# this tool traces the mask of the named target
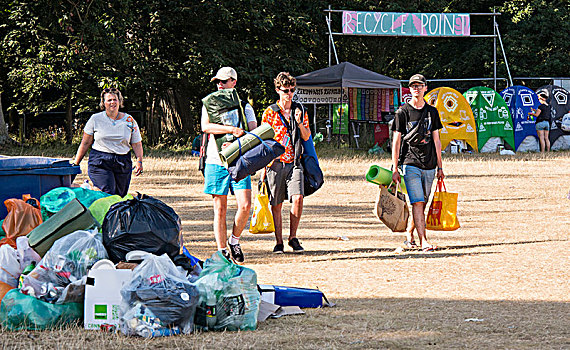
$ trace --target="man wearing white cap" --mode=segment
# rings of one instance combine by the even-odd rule
[[[244,135],[243,125],[240,129],[239,120],[231,121],[220,124],[210,122],[207,110],[204,105],[202,109],[201,126],[203,132],[208,134],[208,145],[206,151],[206,165],[204,170],[205,184],[204,193],[212,195],[214,204],[214,232],[218,249],[229,259],[228,245],[234,261],[243,262],[244,258],[239,239],[248,219],[251,207],[251,180],[250,176],[236,183],[231,177],[227,169],[223,166],[219,156],[214,134],[231,134],[235,137],[240,137]],[[237,73],[232,67],[221,67],[211,81],[216,84],[218,90],[235,88],[237,81]],[[231,236],[227,240],[227,226],[226,222],[227,204],[227,196],[230,191],[235,195],[238,207],[236,212]],[[250,104],[245,104],[244,109],[248,130],[256,129],[257,125],[254,111]]]

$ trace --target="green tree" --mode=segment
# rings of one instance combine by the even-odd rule
[[[98,62],[99,54],[96,43],[90,40],[94,30],[98,23],[95,17],[96,2],[79,1],[55,2],[41,1],[33,2],[13,1],[9,7],[9,29],[2,42],[2,47],[6,55],[6,60],[11,68],[8,74],[8,81],[13,90],[12,108],[20,112],[38,113],[56,109],[64,109],[66,113],[66,141],[70,144],[72,136],[72,121],[74,100],[85,109],[94,103],[85,104],[94,90],[92,77]]]
[[[568,76],[568,67],[570,60],[570,4],[567,0],[555,1],[532,0],[528,1],[514,0],[516,1],[507,1],[499,8],[508,20],[504,21],[501,30],[504,37],[504,43],[511,65],[511,69],[517,76],[548,76],[555,77]]]
[[[186,138],[199,130],[201,99],[215,89],[209,78],[222,66],[232,66],[238,71],[240,96],[250,99],[259,115],[276,97],[271,81],[280,70],[297,75],[328,66],[328,37],[324,11],[330,2],[332,8],[365,11],[412,12],[492,12],[494,5],[501,14],[497,19],[513,75],[565,76],[570,48],[567,0],[547,3],[543,0],[515,1],[467,0],[394,1],[352,0],[311,1],[291,0],[207,0],[194,1],[174,0],[124,0],[120,2],[103,2],[91,0],[46,1],[0,0],[3,10],[0,14],[0,47],[4,53],[0,58],[0,82],[10,109],[37,113],[54,109],[67,111],[68,142],[71,135],[71,118],[74,112],[96,110],[101,87],[111,86],[120,87],[126,98],[126,109],[139,109],[145,113],[141,125],[149,142],[155,144],[175,133]],[[493,39],[482,39],[334,36],[340,61],[347,61],[395,78],[404,79],[417,72],[422,72],[431,78],[458,78],[493,77]],[[473,16],[470,24],[474,34],[493,34],[492,17]],[[506,67],[498,51],[499,76],[506,76]],[[340,15],[334,13],[332,31],[340,31]]]

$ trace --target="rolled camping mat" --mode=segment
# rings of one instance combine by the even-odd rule
[[[375,184],[380,185],[388,186],[392,181],[392,171],[384,168],[377,165],[372,165],[366,174],[366,179],[367,181]],[[401,179],[402,191],[407,194],[405,183],[402,174]]]
[[[241,145],[241,152],[242,154],[246,152],[261,143],[260,141],[255,135],[259,136],[261,139],[265,140],[273,138],[275,136],[273,128],[269,124],[263,123],[258,127],[250,132],[252,134],[247,134],[243,136],[236,140],[221,151],[219,153],[220,158],[223,165],[227,168],[235,159],[239,157],[240,153],[240,143]]]

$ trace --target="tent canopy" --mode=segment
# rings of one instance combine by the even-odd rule
[[[339,64],[301,75],[296,78],[298,87],[334,87],[365,88],[369,89],[376,88],[400,88],[400,81],[374,72],[360,67],[348,62],[343,62]]]

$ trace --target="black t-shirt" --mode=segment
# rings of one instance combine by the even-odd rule
[[[411,165],[425,170],[434,169],[437,165],[437,158],[434,140],[433,142],[432,132],[443,128],[438,112],[436,108],[426,103],[423,108],[419,110],[415,108],[408,103],[406,103],[398,109],[395,114],[395,118],[392,127],[392,131],[399,131],[402,135],[402,143],[400,159],[400,164],[405,165]],[[423,118],[423,137],[419,143],[415,142],[411,144],[403,139],[418,123],[425,112],[425,118]]]
[[[550,106],[541,103],[539,107],[538,108],[541,112],[539,116],[537,117],[536,122],[537,123],[542,121],[546,121],[550,122],[550,115],[551,113]]]

